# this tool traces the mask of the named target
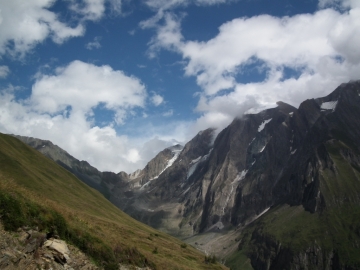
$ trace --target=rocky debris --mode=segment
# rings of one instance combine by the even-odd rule
[[[32,229],[25,227],[21,228],[16,232],[6,232],[0,223],[0,269],[6,269],[10,270],[15,269],[34,269],[73,270],[77,269],[84,270],[94,270],[99,268],[91,262],[89,258],[77,248],[68,244],[64,241],[57,239],[46,239],[46,234],[39,232],[37,228]]]

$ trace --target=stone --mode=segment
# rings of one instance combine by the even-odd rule
[[[44,246],[50,249],[55,251],[61,255],[59,258],[60,261],[64,261],[66,262],[71,258],[69,257],[70,251],[65,241],[64,241],[57,239],[49,239],[51,240],[47,240],[44,244]],[[57,257],[54,256],[55,260]]]

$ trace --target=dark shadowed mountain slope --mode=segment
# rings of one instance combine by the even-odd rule
[[[275,164],[271,158],[262,157],[263,167],[267,167],[271,164],[272,177],[268,177],[264,170],[254,166],[249,168],[246,176],[238,186],[231,221],[232,223],[240,226],[249,222],[249,217],[263,214],[263,216],[245,228],[241,235],[239,248],[230,261],[236,265],[250,257],[252,267],[256,269],[360,269],[360,229],[360,120],[360,82],[353,82],[348,84],[343,84],[327,97],[304,101],[300,106],[284,123],[284,133],[291,135],[288,140],[282,140],[285,146],[280,154],[269,156],[276,159]],[[278,162],[286,162],[278,172],[274,169]],[[279,150],[278,146],[270,148]]]

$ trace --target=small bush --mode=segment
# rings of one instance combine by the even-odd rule
[[[153,251],[152,252],[152,253],[157,254],[158,254],[158,248],[156,246]]]
[[[214,264],[217,262],[217,259],[215,255],[210,256],[212,255],[208,256],[205,256],[205,263],[209,263]]]
[[[0,214],[5,230],[14,231],[15,231],[20,227],[24,226],[26,222],[24,213],[20,202],[13,197],[13,196],[8,194],[0,193]]]
[[[187,246],[187,244],[183,243],[182,245],[181,243],[181,248],[186,248]]]

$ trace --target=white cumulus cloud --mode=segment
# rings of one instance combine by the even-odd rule
[[[169,117],[173,115],[173,110],[171,109],[163,113],[164,118],[165,117]]]
[[[227,125],[234,117],[239,116],[246,112],[253,112],[269,107],[274,107],[279,100],[298,106],[304,99],[322,96],[328,93],[341,83],[354,79],[359,79],[360,66],[360,10],[354,1],[345,1],[344,7],[349,8],[342,11],[330,8],[319,10],[312,14],[301,14],[289,17],[275,17],[268,15],[261,15],[248,18],[236,18],[220,26],[218,34],[211,39],[206,41],[185,40],[181,32],[181,18],[170,12],[164,12],[162,19],[152,26],[156,28],[157,33],[150,42],[149,52],[150,56],[156,55],[159,50],[165,49],[180,54],[186,62],[184,70],[184,75],[196,77],[197,83],[203,90],[199,95],[199,102],[196,110],[203,114],[197,121],[199,128],[208,125],[216,127],[223,127],[225,121]],[[241,78],[244,73],[249,72],[251,66],[254,76],[246,81]],[[289,69],[296,75],[288,74]]]
[[[98,36],[96,37],[95,37],[93,41],[89,42],[85,45],[85,48],[89,50],[97,49],[101,48],[101,44],[100,43],[101,38],[102,37]]]
[[[156,14],[148,19],[140,22],[140,27],[145,28],[153,27],[166,15],[166,11],[174,10],[179,7],[189,6],[190,5],[205,6],[209,6],[217,4],[221,4],[235,1],[237,0],[145,0],[144,2],[148,7],[156,12]]]
[[[10,72],[10,68],[9,70],[8,66],[0,66],[0,78],[6,78]]]
[[[22,57],[38,44],[50,37],[54,42],[60,44],[70,38],[83,36],[85,32],[85,22],[90,20],[95,21],[101,19],[105,13],[105,0],[85,0],[79,1],[69,0],[69,11],[72,11],[72,16],[77,18],[75,27],[73,24],[70,25],[60,19],[60,15],[50,10],[56,1],[54,0],[13,0],[9,1],[0,1],[0,56],[8,53],[17,57]],[[121,12],[121,0],[107,0],[110,1],[111,10],[117,13]]]
[[[78,61],[74,61],[66,66],[57,68],[53,75],[38,74],[32,89],[31,96],[25,100],[15,100],[16,88],[11,86],[0,91],[0,132],[10,133],[50,140],[77,158],[86,160],[99,169],[116,171],[125,170],[130,173],[146,163],[139,154],[142,144],[137,145],[137,141],[122,135],[117,134],[116,127],[117,122],[126,121],[127,114],[136,108],[143,108],[147,95],[145,88],[138,78],[126,75],[122,71],[114,70],[109,66],[98,66]],[[114,121],[102,127],[97,126],[92,118],[94,110],[98,105],[114,112]]]
[[[145,88],[137,78],[125,75],[122,71],[114,70],[109,66],[97,66],[76,60],[64,67],[57,68],[54,75],[41,74],[37,76],[37,80],[33,86],[30,102],[36,111],[54,114],[64,110],[70,106],[72,111],[80,111],[86,113],[101,103],[108,109],[113,110],[124,108],[131,108],[135,106],[143,107],[146,96]]]
[[[180,6],[186,6],[192,4],[194,4],[200,6],[207,6],[211,5],[224,3],[229,2],[234,0],[183,0],[145,0],[145,4],[149,7],[156,10],[160,9],[165,10],[173,9]]]
[[[163,103],[164,100],[163,97],[157,94],[154,94],[151,98],[151,102],[156,106],[158,106]]]
[[[84,19],[89,20],[95,21],[100,19],[103,15],[105,10],[105,5],[104,7],[105,0],[84,0],[82,1],[70,0],[71,6],[70,4],[70,9],[71,9],[77,13],[82,15]]]
[[[9,53],[22,56],[40,42],[44,41],[47,37],[51,37],[54,42],[61,43],[67,39],[67,38],[81,36],[84,32],[84,28],[80,23],[75,27],[69,26],[59,20],[57,14],[48,10],[55,2],[52,0],[44,0],[40,1],[30,0],[25,1],[19,0],[14,0],[10,1],[0,1],[0,55],[7,53]]]

